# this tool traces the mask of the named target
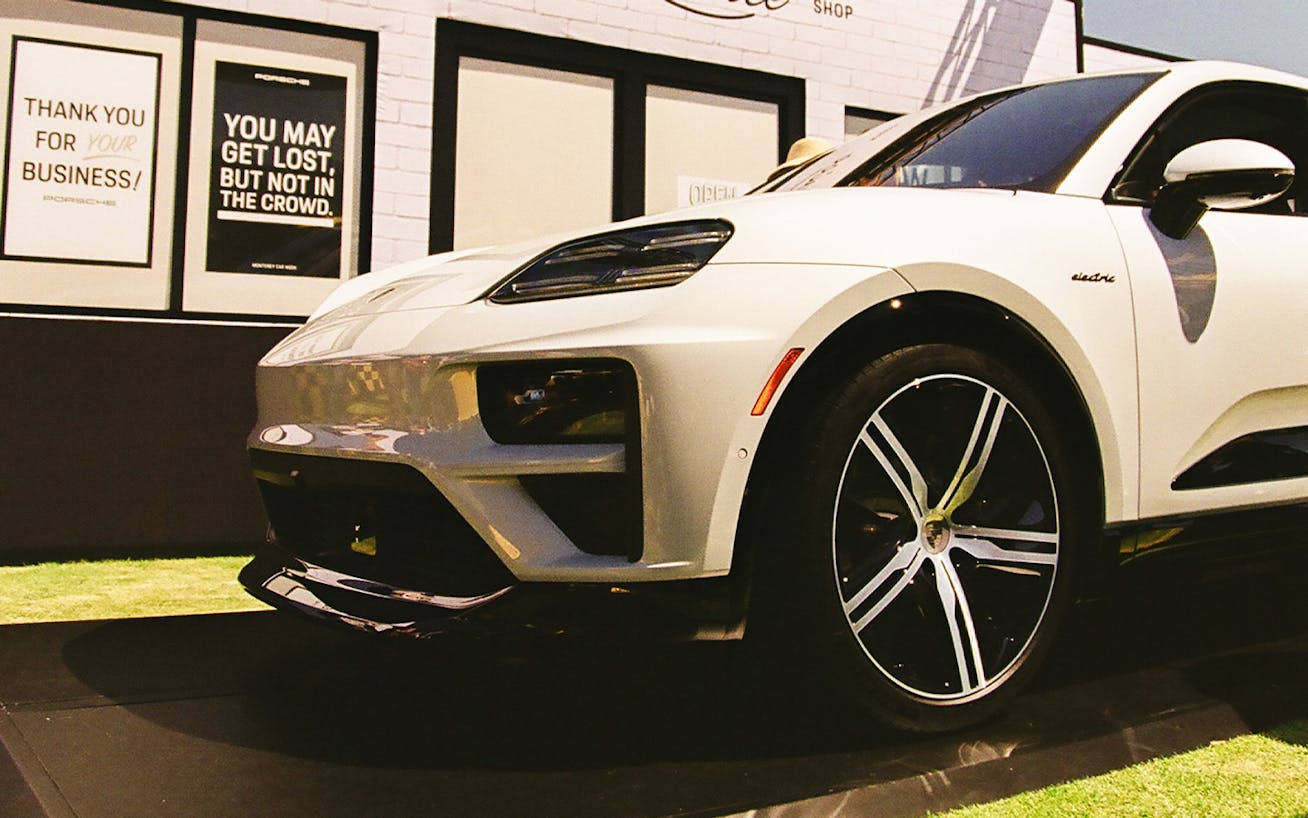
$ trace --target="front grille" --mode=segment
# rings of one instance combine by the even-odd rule
[[[490,593],[515,583],[515,579],[461,515],[421,473],[408,465],[280,453],[251,449],[252,464],[278,544],[295,557],[315,565],[400,588],[461,597]]]

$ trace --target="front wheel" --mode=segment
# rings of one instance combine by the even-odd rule
[[[915,731],[949,730],[978,721],[1002,706],[1032,673],[1067,605],[1076,543],[1086,528],[1078,497],[1078,475],[1044,399],[1014,371],[990,355],[951,345],[933,344],[907,348],[881,357],[861,370],[818,408],[774,488],[781,489],[768,504],[769,529],[782,535],[761,545],[757,606],[762,628],[778,638],[782,649],[798,659],[796,668],[884,724]]]

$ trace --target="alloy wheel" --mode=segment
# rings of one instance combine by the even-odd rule
[[[977,699],[1003,684],[1033,641],[1048,611],[1059,565],[1060,534],[1055,483],[1043,447],[1019,409],[993,385],[962,374],[937,374],[917,379],[894,392],[875,409],[852,444],[836,494],[832,543],[836,580],[846,622],[865,655],[888,680],[912,696],[944,704]]]

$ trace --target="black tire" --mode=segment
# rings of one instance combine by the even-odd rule
[[[1078,467],[1051,412],[1052,402],[1003,362],[977,351],[945,343],[907,347],[874,360],[831,393],[793,432],[791,455],[780,460],[761,519],[767,539],[760,541],[750,638],[762,636],[774,667],[783,665],[816,689],[816,699],[901,730],[936,733],[978,723],[1004,706],[1035,671],[1070,601],[1076,555],[1093,527]]]

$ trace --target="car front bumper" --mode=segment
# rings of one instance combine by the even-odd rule
[[[469,609],[431,605],[419,612],[461,623],[538,595],[537,584],[597,589],[618,598],[640,585],[692,585],[731,573],[740,507],[769,413],[751,415],[758,394],[789,347],[816,347],[832,328],[869,305],[907,293],[906,284],[893,272],[866,267],[739,264],[709,268],[673,288],[504,306],[483,301],[451,306],[420,306],[421,288],[404,289],[405,303],[371,310],[357,304],[325,315],[288,337],[261,362],[256,377],[259,417],[248,443],[275,532],[293,561],[246,572],[247,588],[274,604],[386,626],[423,619],[392,612],[381,618],[356,615],[379,599],[377,586],[325,579],[328,571],[414,595],[481,600]],[[596,360],[620,361],[634,373],[634,435],[620,442],[500,443],[490,437],[479,406],[478,369],[491,364]],[[596,488],[609,480],[635,477],[639,494],[630,508],[638,549],[586,548],[562,517],[560,505],[582,508],[584,517],[613,502]],[[417,518],[425,519],[399,551],[434,563],[381,566],[369,551],[375,535],[382,562],[394,555],[374,528]],[[532,484],[572,485],[551,509]],[[490,579],[462,586],[462,570],[444,571],[440,566],[479,566]],[[351,606],[330,602],[351,591],[368,603]],[[315,519],[331,530],[312,530]]]
[[[356,308],[328,314],[295,332],[265,357],[256,374],[259,420],[248,441],[252,450],[404,464],[419,472],[457,511],[516,579],[527,582],[632,582],[724,576],[730,570],[741,501],[769,414],[750,414],[762,388],[789,347],[816,347],[832,327],[869,304],[906,294],[906,283],[892,272],[865,267],[740,264],[711,266],[673,288],[504,306],[481,301],[461,305],[403,308],[422,299],[410,290],[405,303],[372,311]],[[637,388],[639,440],[614,443],[502,444],[488,436],[478,405],[478,368],[489,363],[607,359],[631,365]],[[640,474],[640,553],[586,553],[523,485],[528,477]]]

